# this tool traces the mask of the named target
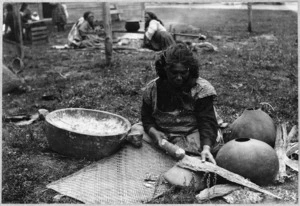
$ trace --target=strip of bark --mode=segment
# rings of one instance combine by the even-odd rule
[[[290,131],[287,137],[287,141],[290,142],[292,138],[296,135],[298,130],[296,125],[294,125]]]
[[[282,198],[268,191],[263,189],[254,183],[239,175],[229,171],[216,165],[212,163],[208,162],[203,163],[202,161],[194,157],[192,157],[185,155],[185,156],[182,160],[177,163],[178,166],[185,168],[190,169],[194,171],[211,172],[216,173],[221,176],[230,181],[249,188],[260,192],[269,195],[278,199],[282,199]]]
[[[298,161],[289,159],[287,154],[291,153],[290,150],[295,148],[289,146],[290,144],[291,139],[296,135],[297,131],[297,126],[293,126],[289,134],[287,134],[286,123],[277,126],[276,140],[275,145],[275,150],[279,160],[279,171],[276,177],[276,181],[283,183],[288,176],[286,172],[286,165],[292,169],[298,172]]]
[[[286,157],[286,132],[283,131],[283,128],[287,125],[278,125],[276,129],[276,134],[275,149],[279,162],[279,170],[275,180],[281,183],[283,183],[284,182],[286,177],[288,177],[288,176],[286,172],[285,155]]]
[[[203,190],[197,195],[196,194],[196,198],[200,204],[201,203],[207,201],[213,198],[223,196],[228,194],[232,192],[241,188],[241,186],[229,184],[220,184],[218,185],[214,185],[213,187],[209,188],[207,188]]]
[[[298,172],[299,169],[298,162],[297,160],[292,160],[287,157],[286,155],[285,158],[285,164],[291,168],[292,169]]]
[[[287,150],[286,154],[288,157],[295,153],[299,153],[297,152],[299,149],[299,143],[297,142],[295,143],[290,143]]]

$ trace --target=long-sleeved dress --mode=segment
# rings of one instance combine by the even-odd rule
[[[218,125],[215,114],[213,103],[216,93],[214,87],[206,80],[202,78],[198,78],[195,85],[185,91],[175,91],[170,87],[166,81],[158,78],[150,82],[146,87],[143,96],[141,112],[143,128],[147,134],[152,126],[165,133],[169,137],[169,141],[180,146],[187,151],[198,154],[204,145],[213,146],[216,141],[218,129]]]
[[[64,8],[63,7],[61,4],[57,3],[54,7],[52,11],[52,21],[54,25],[59,25],[57,24],[65,25],[67,23],[67,19]]]
[[[12,12],[8,12],[6,16],[4,21],[5,27],[5,33],[4,38],[6,38],[13,41],[16,41],[15,35],[14,20],[14,16]],[[10,28],[10,30],[7,29]]]

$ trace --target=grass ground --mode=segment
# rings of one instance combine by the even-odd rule
[[[218,94],[216,105],[221,116],[226,122],[231,122],[247,108],[257,106],[262,102],[268,102],[275,109],[270,113],[276,124],[287,122],[288,130],[294,125],[298,125],[298,110],[297,33],[297,14],[287,11],[253,11],[253,33],[249,34],[246,30],[247,26],[247,11],[239,10],[210,10],[152,9],[165,23],[176,22],[184,22],[200,28],[202,33],[208,36],[207,40],[219,48],[218,52],[198,52],[201,67],[200,74],[214,85]],[[26,48],[24,61],[26,69],[21,74],[32,89],[23,94],[5,94],[2,101],[3,115],[23,113],[32,114],[42,107],[51,111],[62,108],[78,107],[103,110],[124,116],[132,123],[138,122],[140,117],[141,89],[148,81],[155,77],[155,72],[151,66],[155,53],[120,52],[114,54],[114,64],[109,67],[105,66],[105,55],[98,50],[92,51],[64,51],[52,50],[47,45]],[[57,193],[44,187],[49,183],[69,175],[92,163],[84,159],[74,159],[62,156],[51,151],[48,146],[45,134],[45,124],[41,120],[28,126],[18,127],[11,123],[3,122],[2,139],[2,203],[80,203],[79,201],[65,197],[57,201],[53,198]],[[282,203],[297,203],[298,174],[288,170],[292,178],[284,184],[266,187],[271,191],[284,197]],[[187,198],[180,196],[166,196],[154,203],[195,203],[193,191],[180,192]],[[59,33],[52,32],[50,39],[50,44],[65,44],[68,32]],[[270,41],[263,38],[256,38],[264,34],[273,34],[278,40]],[[45,101],[40,98],[45,94],[55,95],[57,99],[50,101]],[[216,200],[210,203],[220,203]],[[222,36],[216,40],[215,36]]]

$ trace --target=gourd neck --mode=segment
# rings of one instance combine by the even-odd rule
[[[250,113],[257,112],[258,111],[262,111],[261,108],[256,107],[254,108],[249,108],[245,109],[243,113],[245,114]]]

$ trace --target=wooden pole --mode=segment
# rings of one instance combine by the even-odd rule
[[[247,4],[248,6],[248,32],[252,32],[252,3],[248,2]]]
[[[143,22],[144,20],[144,14],[146,9],[145,4],[146,3],[141,3],[141,17]]]
[[[38,14],[41,20],[42,19],[44,18],[43,9],[43,5],[44,4],[40,3],[38,5]]]
[[[112,45],[113,41],[112,40],[112,30],[111,21],[110,8],[110,4],[106,2],[107,3],[102,3],[103,14],[103,18],[105,34],[105,49],[106,61],[106,65],[111,65],[112,59],[112,50],[113,52]]]
[[[15,38],[18,43],[18,52],[21,60],[24,56],[23,46],[22,29],[20,13],[19,8],[20,10],[20,4],[18,3],[12,4],[13,6],[13,16],[14,24]]]
[[[141,22],[140,26],[141,24],[141,29],[144,34],[145,32],[144,33],[145,30],[145,26],[144,28],[145,24],[145,17],[144,19],[145,15],[146,8],[145,3],[141,3]]]

